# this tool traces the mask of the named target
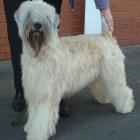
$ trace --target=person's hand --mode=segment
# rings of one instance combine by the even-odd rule
[[[107,24],[110,31],[113,32],[113,18],[111,13],[110,8],[105,8],[107,9],[100,9],[101,14],[104,18]]]

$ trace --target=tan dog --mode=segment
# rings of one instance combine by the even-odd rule
[[[132,111],[134,106],[133,91],[127,86],[126,79],[124,64],[124,56],[119,47],[116,43],[112,36],[105,27],[102,35],[82,35],[70,37],[65,37],[59,38],[58,36],[57,27],[59,23],[59,19],[55,11],[54,7],[51,6],[42,1],[27,1],[22,3],[18,10],[15,14],[15,19],[18,25],[19,33],[23,43],[22,65],[23,73],[23,77],[22,77],[25,94],[26,99],[28,104],[29,116],[28,121],[24,128],[27,133],[27,140],[46,140],[55,133],[55,129],[58,118],[59,105],[60,101],[64,96],[68,96],[70,93],[74,93],[82,89],[86,86],[89,85],[91,92],[95,98],[99,103],[111,103],[115,108],[117,112],[122,113],[128,113]]]

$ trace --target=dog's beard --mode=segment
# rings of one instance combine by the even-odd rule
[[[35,54],[36,57],[40,51],[40,50],[42,46],[45,41],[45,36],[43,32],[36,31],[33,31],[29,32],[28,40],[30,43],[33,50],[34,48]]]

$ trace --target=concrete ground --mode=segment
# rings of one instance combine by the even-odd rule
[[[97,104],[90,94],[87,88],[80,92],[83,94],[79,94],[69,100],[72,110],[71,116],[68,118],[59,120],[59,124],[57,126],[57,134],[49,140],[140,140],[140,93],[139,95],[140,89],[140,46],[130,46],[128,47],[122,48],[126,56],[126,68],[128,83],[134,90],[136,105],[134,110],[131,114],[124,115],[116,113],[111,105],[103,105]],[[23,127],[26,120],[26,116],[20,125],[16,126],[12,126],[11,123],[17,115],[11,108],[11,102],[14,95],[13,78],[11,63],[10,61],[6,62],[0,62],[0,140],[25,140],[26,135],[23,130]]]

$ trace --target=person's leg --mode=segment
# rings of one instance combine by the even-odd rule
[[[13,1],[11,3],[11,0],[4,0],[3,2],[4,4],[5,12],[7,23],[8,35],[10,47],[11,55],[12,64],[13,68],[14,76],[14,82],[16,93],[16,94],[12,103],[12,106],[15,111],[22,111],[24,109],[25,105],[23,90],[22,86],[21,75],[20,54],[21,56],[22,48],[21,41],[18,35],[18,32],[16,23],[14,19],[14,14],[15,12],[18,8],[20,4],[23,0]]]

